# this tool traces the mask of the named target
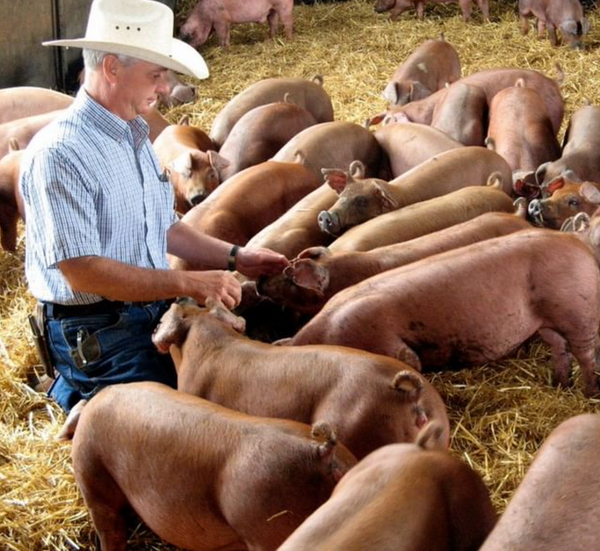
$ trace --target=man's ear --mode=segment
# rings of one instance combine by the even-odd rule
[[[112,54],[108,54],[103,58],[102,63],[102,69],[104,77],[108,80],[110,84],[116,84],[117,76],[119,68],[119,61],[117,56]]]

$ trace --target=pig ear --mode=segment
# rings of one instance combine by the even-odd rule
[[[184,341],[187,335],[189,328],[189,321],[183,314],[183,309],[181,305],[177,303],[173,303],[167,311],[162,317],[152,336],[152,341],[157,348],[162,353],[168,353],[169,349],[171,345],[180,346]]]
[[[559,28],[564,32],[575,35],[577,34],[577,23],[574,19],[569,19],[559,24]]]
[[[416,402],[419,398],[422,392],[423,386],[423,382],[416,373],[408,370],[404,370],[399,372],[395,375],[391,387],[400,394],[402,399],[406,401]]]
[[[364,124],[367,129],[382,122],[386,117],[386,113],[385,112],[376,115],[370,118],[366,119]]]
[[[347,184],[352,180],[348,173],[338,169],[332,169],[322,168],[321,171],[325,178],[325,183],[329,185],[336,193],[341,194],[345,188]]]
[[[210,314],[214,315],[218,319],[238,332],[242,334],[245,330],[246,323],[244,318],[237,316],[227,309],[218,298],[211,297],[207,297],[205,304]]]
[[[424,450],[433,451],[438,450],[443,452],[446,448],[444,441],[444,428],[442,424],[436,421],[431,421],[420,431],[415,442],[415,444]]]
[[[588,202],[596,205],[600,204],[600,192],[594,184],[590,182],[584,182],[581,186],[579,190],[580,195]]]
[[[210,150],[207,153],[209,160],[210,165],[216,170],[220,172],[223,169],[230,165],[230,161],[220,155],[216,151]]]
[[[396,105],[399,99],[399,95],[398,84],[397,82],[392,81],[388,83],[383,92],[382,95],[386,100],[392,104]]]
[[[535,173],[536,183],[537,181],[538,185],[542,185],[544,179],[548,168],[550,164],[550,162],[546,162],[538,167]]]
[[[570,231],[579,232],[583,233],[589,230],[590,226],[591,219],[589,215],[583,211],[572,217],[572,227]]]
[[[327,423],[322,421],[318,421],[312,425],[311,435],[312,439],[318,442],[317,450],[319,457],[324,458],[322,459],[329,457],[333,452],[337,444],[337,437],[335,432],[331,426]]]
[[[487,186],[502,190],[503,188],[503,178],[501,174],[502,173],[495,171],[497,172],[494,172],[489,176],[486,184]]]
[[[396,210],[399,206],[398,202],[379,184],[375,182],[374,184],[375,192],[376,197],[380,200],[383,207],[389,210]]]
[[[192,157],[191,152],[185,152],[180,155],[172,162],[170,166],[171,170],[181,175],[185,179],[191,178],[192,172]]]
[[[554,192],[563,187],[566,183],[562,174],[551,181],[543,187],[547,194],[551,196]]]
[[[330,250],[326,247],[311,247],[302,251],[297,255],[296,259],[311,259],[316,260],[324,256],[331,256],[332,254]]]
[[[426,98],[431,95],[431,91],[427,88],[420,82],[416,81],[411,82],[409,98],[410,96],[410,101],[415,101]]]
[[[326,267],[319,265],[311,259],[302,259],[294,262],[291,267],[291,276],[294,283],[300,287],[314,291],[322,296],[329,285],[329,271]]]
[[[364,179],[366,170],[364,164],[359,160],[354,160],[349,167],[349,172],[352,178]]]

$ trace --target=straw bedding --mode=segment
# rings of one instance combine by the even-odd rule
[[[595,12],[589,12],[592,28],[583,52],[551,47],[548,40],[538,40],[533,30],[526,38],[520,34],[515,2],[490,1],[492,21],[484,24],[476,8],[469,24],[463,24],[457,4],[426,7],[426,21],[418,22],[413,13],[406,13],[396,23],[373,11],[373,1],[353,0],[341,3],[318,3],[294,7],[294,41],[288,43],[281,36],[270,41],[266,25],[242,24],[233,29],[230,48],[223,51],[212,37],[201,49],[211,70],[211,78],[199,86],[196,104],[176,107],[165,115],[174,123],[183,113],[190,113],[193,123],[208,131],[213,118],[231,97],[259,79],[278,76],[309,78],[316,74],[324,75],[325,87],[332,98],[337,119],[359,123],[386,107],[380,94],[397,64],[424,40],[443,34],[458,50],[465,75],[487,68],[510,66],[535,69],[556,77],[555,62],[559,63],[566,75],[561,89],[566,101],[566,114],[561,136],[571,113],[587,101],[597,103],[600,66],[597,53],[600,36],[600,19]],[[73,480],[69,444],[56,442],[55,437],[65,417],[58,407],[26,386],[37,361],[26,318],[34,303],[27,292],[23,275],[24,243],[23,227],[17,255],[0,252],[0,549],[24,551],[87,549],[95,540],[89,517]],[[472,369],[432,375],[431,379],[447,403],[452,429],[452,452],[465,460],[483,476],[499,512],[503,510],[543,440],[562,420],[579,413],[598,411],[598,401],[583,398],[576,368],[574,389],[552,388],[549,348],[534,339],[507,360]],[[130,549],[171,549],[142,526],[137,526],[130,540]],[[193,0],[179,3],[183,17],[194,4]]]

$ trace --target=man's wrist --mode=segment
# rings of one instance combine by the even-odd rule
[[[230,271],[235,271],[236,269],[237,254],[241,246],[237,245],[233,245],[232,249],[231,250],[227,259],[227,269]]]

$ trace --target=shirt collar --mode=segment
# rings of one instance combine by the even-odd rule
[[[137,151],[149,136],[149,127],[146,121],[140,115],[130,121],[125,121],[105,108],[90,96],[82,86],[77,94],[75,102],[76,108],[86,118],[100,131],[117,141],[129,140],[128,136],[130,132],[133,139],[133,145]]]

